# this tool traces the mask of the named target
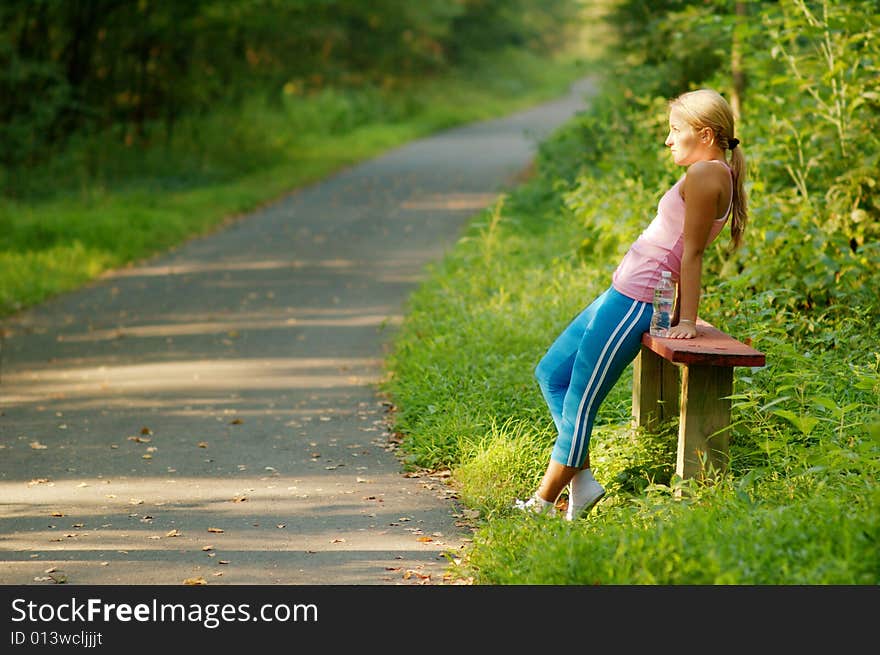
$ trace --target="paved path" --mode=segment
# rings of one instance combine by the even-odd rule
[[[442,584],[447,564],[468,542],[454,501],[442,477],[405,475],[388,441],[385,405],[376,390],[384,355],[407,296],[423,276],[424,267],[453,245],[466,219],[493,201],[531,161],[537,141],[580,109],[591,86],[585,82],[574,86],[570,96],[503,119],[455,129],[418,141],[298,191],[220,231],[4,321],[5,336],[0,377],[0,584],[176,584],[200,579],[209,584]]]

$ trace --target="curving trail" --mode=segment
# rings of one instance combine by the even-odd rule
[[[93,284],[6,320],[0,381],[0,584],[174,585],[201,580],[208,584],[441,584],[448,559],[466,544],[467,535],[442,477],[405,475],[389,443],[382,400],[376,393],[384,353],[407,296],[421,278],[425,266],[453,245],[466,219],[490,203],[529,165],[537,141],[580,109],[593,88],[587,81],[573,86],[568,97],[501,119],[455,129],[412,143],[302,189],[216,233],[134,267],[116,271]]]

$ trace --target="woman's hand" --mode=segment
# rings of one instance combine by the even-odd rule
[[[686,321],[681,321],[676,325],[669,328],[667,335],[668,338],[683,339],[689,339],[697,337],[697,329],[694,322],[685,320]]]

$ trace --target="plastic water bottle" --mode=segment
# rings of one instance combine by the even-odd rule
[[[663,271],[660,279],[654,291],[653,302],[653,313],[650,325],[650,335],[657,337],[666,337],[671,323],[671,318],[675,297],[675,286],[672,280],[670,271]]]

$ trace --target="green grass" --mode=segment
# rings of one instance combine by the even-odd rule
[[[564,93],[570,82],[586,73],[582,62],[569,58],[544,59],[518,52],[510,52],[441,79],[429,79],[400,89],[327,89],[311,95],[289,94],[274,104],[255,98],[236,108],[218,108],[213,114],[182,120],[169,137],[156,127],[146,135],[146,147],[127,146],[114,134],[83,136],[43,165],[26,170],[2,171],[2,186],[8,191],[0,201],[0,317],[86,283],[107,270],[151,256],[216,227],[334,171],[369,158],[408,141],[454,125],[496,117]]]
[[[707,256],[701,316],[767,353],[767,367],[735,369],[730,470],[714,485],[687,484],[673,476],[678,425],[673,420],[651,434],[630,426],[632,368],[625,372],[600,410],[591,445],[592,469],[609,492],[588,520],[574,523],[517,514],[511,503],[534,490],[544,470],[554,437],[551,419],[533,377],[533,369],[555,336],[580,309],[609,284],[613,267],[676,174],[665,160],[644,157],[663,137],[630,126],[659,124],[654,104],[627,118],[610,95],[543,144],[534,178],[473,219],[465,235],[409,300],[406,318],[395,339],[384,387],[395,404],[394,424],[403,435],[404,460],[413,467],[450,468],[462,503],[476,514],[474,543],[456,572],[481,584],[880,584],[880,334],[876,296],[851,296],[850,303],[806,310],[781,300],[791,295],[768,280],[759,288],[736,272],[761,270],[761,231],[752,231],[752,246],[726,261],[719,246]],[[753,194],[753,216],[769,216],[775,201],[773,194]],[[606,129],[616,120],[621,130]]]

